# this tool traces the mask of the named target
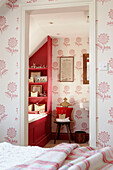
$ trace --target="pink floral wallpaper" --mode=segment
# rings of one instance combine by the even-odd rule
[[[113,51],[113,7],[113,0],[97,0],[97,145],[101,147],[106,146],[113,146],[113,142],[112,144],[113,138],[112,130],[113,128],[113,119],[112,115],[113,109],[112,111],[113,103],[113,77]],[[99,68],[99,64],[104,62],[108,63],[108,70],[106,71],[100,71]]]
[[[8,25],[6,25],[6,18],[4,16],[0,16],[0,29],[1,33],[7,29]]]
[[[8,141],[15,144],[19,142],[19,136],[20,132],[19,125],[19,120],[20,116],[19,109],[19,85],[20,77],[19,79],[20,54],[20,50],[19,46],[20,40],[20,26],[19,28],[20,13],[19,8],[20,4],[27,3],[29,4],[34,3],[44,2],[49,4],[50,3],[66,2],[71,0],[11,0],[7,0],[0,8],[0,72],[0,142],[4,141]],[[113,146],[113,132],[112,134],[113,128],[113,71],[113,0],[96,0],[96,27],[97,33],[96,37],[97,61],[97,121],[97,145],[101,147],[104,146]],[[84,90],[82,83],[82,54],[87,51],[86,47],[82,48],[79,52],[79,58],[77,59],[78,55],[77,50],[71,47],[72,41],[71,37],[65,37],[65,39],[60,40],[62,48],[59,48],[59,39],[54,39],[53,44],[53,49],[56,50],[55,57],[52,64],[52,72],[55,73],[53,80],[52,94],[54,95],[55,103],[53,103],[53,110],[62,102],[64,97],[67,96],[70,102],[76,110],[75,109],[73,114],[76,124],[74,121],[72,127],[73,131],[77,129],[81,129],[88,130],[88,126],[86,121],[84,121],[83,115],[86,114],[88,119],[88,114],[79,109],[77,102],[78,100],[85,101],[86,97],[83,96]],[[60,83],[62,84],[59,87],[59,63],[58,61],[59,57],[67,55],[73,55],[75,59],[75,79],[73,85]],[[81,37],[74,37],[73,43],[75,47],[80,49],[83,44]],[[108,63],[109,67],[108,71],[99,71],[99,64],[104,62]],[[76,73],[80,74],[79,75],[80,79],[79,83],[74,85],[74,83],[78,81],[77,78]],[[90,93],[89,92],[89,88],[86,88],[86,94]],[[79,121],[82,123],[77,125],[77,121]],[[90,42],[87,38],[87,44]],[[64,127],[61,131],[65,131]],[[63,50],[65,48],[67,53]],[[82,96],[82,98],[78,97]]]
[[[87,35],[83,35],[83,34],[75,36],[75,37],[54,38],[53,37],[52,44],[53,44],[52,51],[52,97],[52,101],[54,101],[52,104],[53,115],[52,126],[52,131],[56,133],[56,127],[54,123],[54,121],[56,113],[56,107],[62,102],[64,97],[66,97],[71,104],[73,108],[72,118],[74,122],[71,126],[72,133],[76,131],[74,130],[85,130],[87,133],[89,130],[89,124],[88,111],[85,110],[80,108],[80,103],[83,102],[84,97],[84,101],[88,101],[89,103],[89,93],[88,88],[89,90],[89,85],[83,85],[83,55],[82,55],[85,51],[85,53],[89,51],[88,36],[88,32]],[[57,75],[59,74],[60,68],[60,57],[63,56],[74,56],[74,82],[59,82],[59,78]],[[62,127],[62,132],[67,132],[64,125],[64,127]],[[58,99],[61,98],[61,100]]]

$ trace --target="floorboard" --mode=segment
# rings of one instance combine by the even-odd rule
[[[50,140],[44,147],[45,148],[50,148],[55,146],[61,143],[69,143],[69,141],[67,140],[57,140],[55,145],[54,143],[54,140]],[[89,144],[87,143],[82,143],[78,145],[82,146],[89,146]],[[75,143],[73,140],[71,143]]]

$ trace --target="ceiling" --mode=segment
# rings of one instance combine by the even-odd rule
[[[62,10],[62,9],[51,11],[43,13],[39,12],[40,13],[32,12],[31,11],[30,18],[30,27],[29,31],[30,45],[29,51],[30,57],[45,41],[48,34],[49,36],[59,38],[71,36],[72,37],[78,35],[76,36],[88,35],[89,33],[89,24],[88,19],[89,13],[87,5],[85,8],[82,7],[74,9],[70,9],[66,10],[67,9]]]
[[[54,37],[58,37],[73,36],[79,34],[87,34],[89,29],[89,23],[87,21],[88,12],[72,12],[68,13],[63,13],[45,14],[31,15],[30,18],[31,22],[31,26],[39,27],[47,34]]]

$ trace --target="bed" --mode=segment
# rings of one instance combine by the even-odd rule
[[[0,170],[4,170],[12,167],[16,165],[22,164],[30,160],[35,158],[37,156],[41,154],[45,151],[49,149],[44,148],[46,149],[36,146],[26,146],[28,147],[23,146],[19,146],[13,145],[9,143],[5,142],[1,143],[0,144]]]
[[[56,146],[52,148],[43,148],[36,146],[27,146],[29,147],[21,146],[15,146],[11,144],[4,142],[5,143],[0,143],[0,170],[6,170],[4,169],[11,170],[47,170],[57,170],[55,169],[64,170],[102,170],[113,170],[113,148],[111,147],[107,147],[99,149],[95,149],[91,147],[87,146],[88,147],[81,147],[77,144],[71,144],[63,143]]]

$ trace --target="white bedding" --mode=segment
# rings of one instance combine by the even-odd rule
[[[36,146],[27,146],[29,147],[23,146],[19,146],[13,145],[9,143],[5,142],[1,143],[0,144],[0,170],[3,170],[8,169],[16,165],[22,164],[32,159],[41,154],[46,150],[50,150],[49,149],[45,148],[43,148]]]

